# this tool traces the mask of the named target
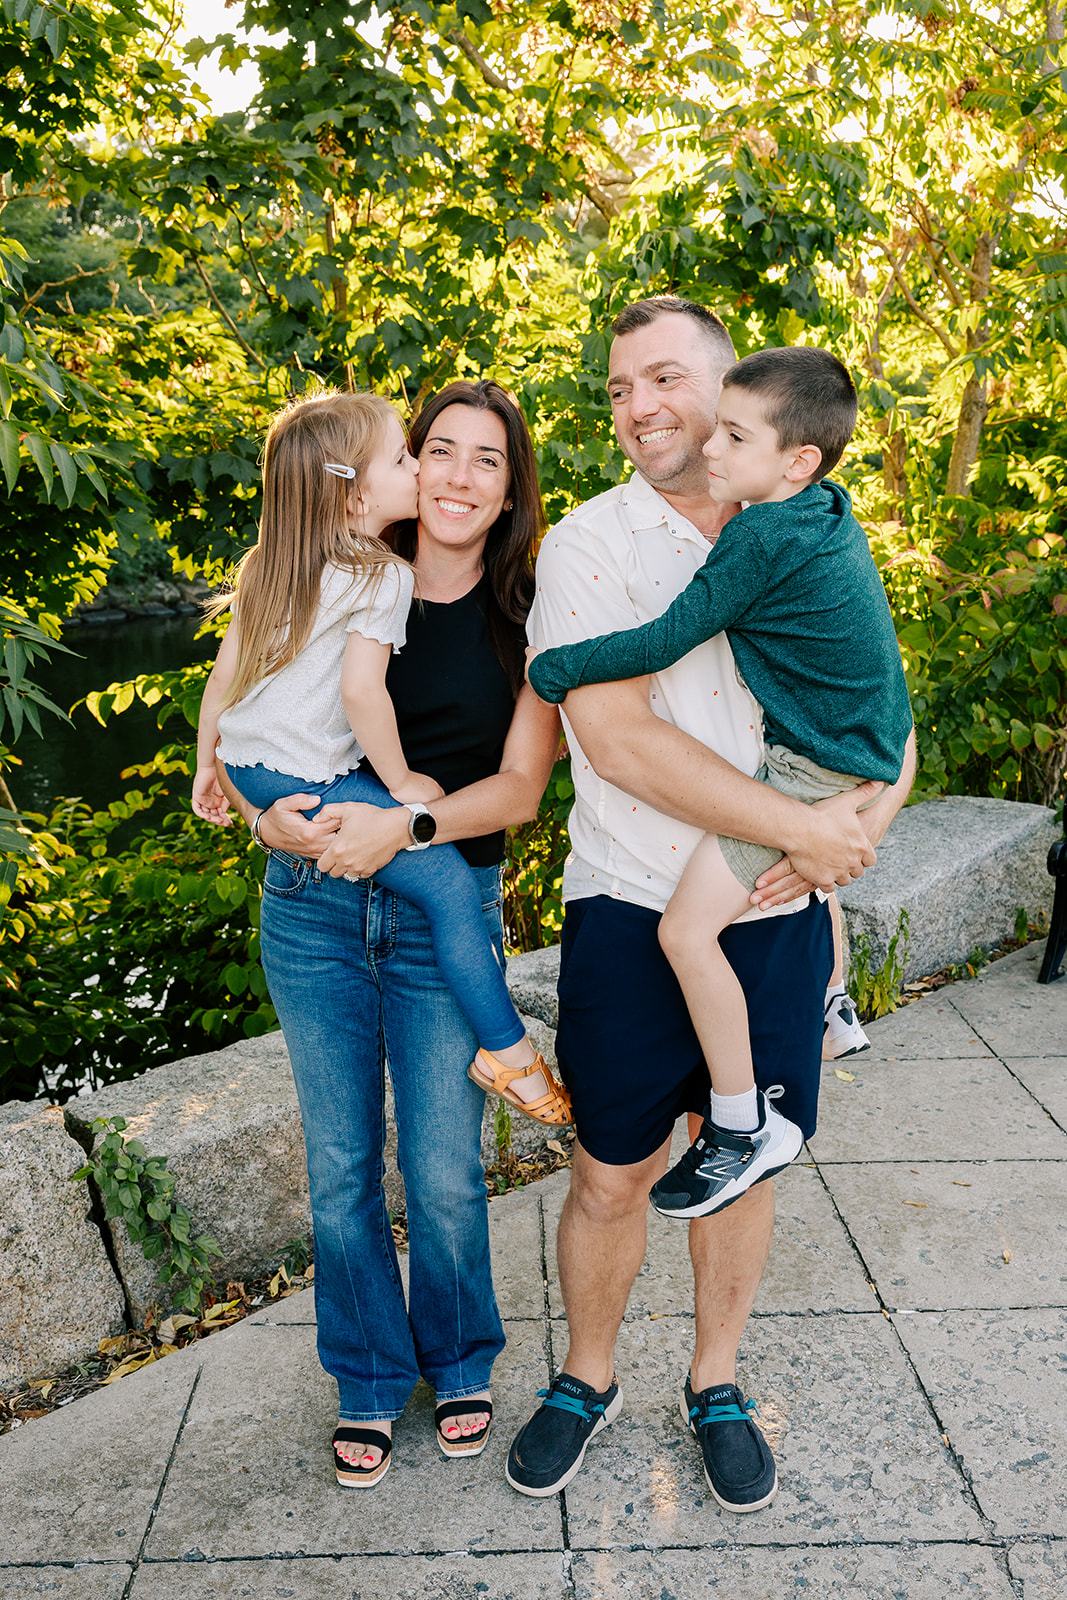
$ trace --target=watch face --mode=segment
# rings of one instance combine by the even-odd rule
[[[428,843],[435,837],[437,826],[436,820],[431,814],[423,812],[415,815],[412,819],[410,827],[410,832],[416,843]]]

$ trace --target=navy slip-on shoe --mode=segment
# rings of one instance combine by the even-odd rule
[[[511,1447],[506,1468],[507,1481],[519,1492],[534,1497],[546,1497],[565,1487],[580,1470],[588,1441],[617,1417],[622,1407],[622,1397],[615,1379],[606,1391],[598,1393],[587,1384],[562,1372],[553,1381],[549,1389],[538,1393],[544,1402],[519,1432]]]
[[[714,1385],[699,1392],[693,1390],[687,1377],[684,1387],[681,1408],[683,1418],[700,1443],[706,1480],[716,1500],[724,1509],[739,1513],[755,1511],[768,1505],[775,1497],[778,1486],[775,1462],[766,1441],[749,1413],[758,1414],[754,1402],[745,1400],[739,1388],[731,1384]]]

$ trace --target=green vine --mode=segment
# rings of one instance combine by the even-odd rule
[[[123,1117],[96,1118],[91,1125],[92,1133],[105,1135],[85,1164],[73,1176],[74,1181],[92,1178],[101,1190],[108,1219],[123,1221],[131,1241],[140,1244],[146,1260],[160,1261],[159,1276],[165,1284],[181,1273],[189,1281],[174,1297],[175,1307],[199,1314],[205,1284],[213,1282],[208,1269],[211,1257],[223,1254],[215,1240],[207,1234],[192,1236],[192,1219],[186,1207],[174,1198],[175,1177],[166,1170],[167,1156],[149,1156],[140,1141],[122,1137],[127,1124]]]

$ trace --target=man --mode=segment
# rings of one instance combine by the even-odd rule
[[[722,942],[746,992],[757,1085],[781,1090],[778,1107],[810,1137],[815,1127],[826,984],[833,962],[826,904],[796,896],[812,884],[846,883],[873,863],[876,843],[906,795],[914,764],[857,819],[856,810],[878,792],[872,784],[809,808],[752,780],[760,759],[759,709],[736,675],[728,642],[721,634],[660,675],[573,690],[563,705],[576,792],[566,873],[557,1054],[573,1098],[577,1132],[571,1187],[560,1222],[557,1257],[571,1345],[543,1405],[518,1434],[509,1456],[507,1478],[520,1492],[543,1497],[565,1486],[580,1468],[588,1441],[622,1409],[612,1353],[631,1287],[645,1254],[648,1189],[666,1170],[674,1121],[688,1111],[694,1138],[707,1097],[707,1076],[678,986],[658,945],[658,919],[701,832],[712,831],[782,848],[789,858],[762,878],[761,905],[725,932]],[[539,559],[530,641],[539,650],[634,625],[660,614],[692,577],[735,507],[710,500],[702,446],[711,435],[723,373],[736,359],[727,331],[715,315],[685,299],[662,297],[629,306],[614,322],[607,384],[618,441],[636,470],[629,481],[580,507],[546,535]],[[744,1513],[768,1504],[778,1488],[774,1460],[735,1381],[735,1355],[767,1260],[774,1217],[772,1183],[752,1187],[729,1209],[689,1225],[695,1288],[695,1345],[682,1403],[702,1449],[706,1479],[720,1505]]]

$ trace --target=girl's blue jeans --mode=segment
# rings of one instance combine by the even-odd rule
[[[497,958],[482,924],[481,903],[474,873],[454,845],[447,844],[415,852],[402,851],[373,875],[376,882],[414,902],[428,920],[438,965],[474,1031],[478,1043],[491,1052],[515,1045],[526,1032],[510,999],[501,962]],[[265,809],[279,798],[300,792],[320,795],[319,806],[309,807],[304,814],[310,817],[325,803],[355,801],[390,809],[398,804],[379,780],[358,769],[326,782],[312,783],[265,768],[227,766],[226,771],[239,792],[254,805]]]
[[[484,1094],[465,1075],[477,1043],[436,965],[427,922],[412,902],[369,882],[352,883],[321,874],[313,862],[275,850],[267,861],[262,906],[262,956],[267,982],[288,1045],[303,1119],[315,1238],[315,1288],[319,1359],[338,1384],[340,1418],[354,1423],[399,1417],[420,1373],[442,1399],[458,1399],[488,1388],[493,1363],[505,1342],[491,1281],[486,1190],[480,1152]],[[384,1068],[387,1061],[393,1088],[400,1168],[405,1181],[410,1272],[407,1306],[384,1195]],[[498,869],[474,870],[485,932],[502,954]]]

